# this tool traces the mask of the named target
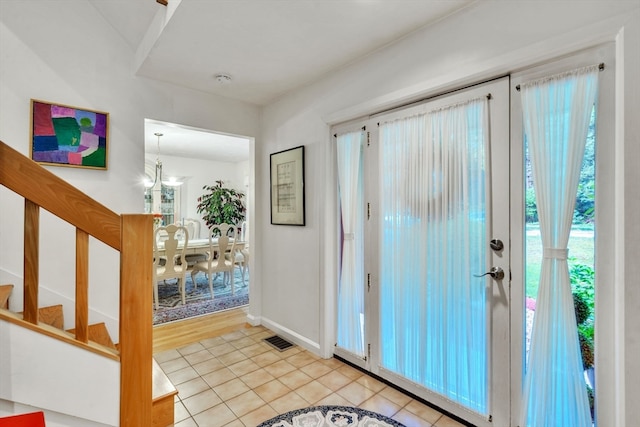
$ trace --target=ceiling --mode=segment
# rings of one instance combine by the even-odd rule
[[[152,0],[90,0],[93,5],[131,47],[137,57],[136,75],[259,105],[265,105],[298,88],[302,87],[379,49],[470,4],[475,0],[171,0],[168,7]],[[221,82],[215,77],[220,74],[230,75],[231,80]]]
[[[249,156],[249,139],[227,135],[177,124],[146,119],[145,124],[145,151],[148,155],[152,155],[155,160],[159,153],[161,157],[171,156],[178,157],[195,158],[225,162],[235,163],[248,160]],[[158,140],[157,132],[162,134]]]

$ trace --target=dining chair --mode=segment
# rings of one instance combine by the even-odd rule
[[[189,218],[185,218],[177,224],[186,227],[189,233],[190,239],[199,239],[200,235],[200,223],[197,219]],[[186,253],[186,261],[190,268],[197,262],[206,260],[206,255],[203,251],[203,253]]]
[[[183,225],[184,226],[188,229],[190,237],[193,239],[198,239],[200,236],[200,231],[201,225],[199,220],[192,218],[184,218],[180,223],[179,225]]]
[[[238,242],[236,246],[235,251],[233,256],[228,256],[229,259],[233,259],[234,265],[239,268],[241,272],[242,280],[243,284],[247,282],[245,276],[248,271],[249,263],[249,243],[247,240],[248,233],[247,232],[247,222],[243,221],[241,224]],[[232,286],[232,295],[234,294],[234,290]]]
[[[186,249],[188,244],[189,236],[188,230],[183,226],[172,225],[156,228],[154,235],[153,287],[155,305],[156,311],[159,307],[158,284],[159,280],[177,279],[177,283],[182,299],[183,306],[185,303],[185,279],[188,266],[185,256]],[[161,257],[159,250],[159,245],[163,245],[164,249],[164,253]]]
[[[209,249],[206,260],[195,263],[192,268],[191,273],[192,280],[194,284],[196,283],[195,276],[200,272],[204,272],[208,279],[208,283],[212,299],[214,298],[213,285],[212,287],[213,275],[218,273],[229,274],[231,277],[231,283],[232,295],[234,291],[234,282],[233,271],[235,267],[235,263],[227,255],[235,253],[236,231],[237,227],[224,223],[217,225],[210,226],[209,239]]]

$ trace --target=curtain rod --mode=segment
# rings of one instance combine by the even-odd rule
[[[361,131],[366,131],[366,126],[362,126],[361,129]],[[338,134],[339,133],[334,133],[333,137],[336,138],[337,138]],[[349,132],[344,132],[347,133]]]
[[[464,104],[465,104],[471,101],[479,100],[483,98],[482,96],[477,96],[479,97],[472,98],[445,106],[429,110],[425,112],[422,112],[422,114],[426,114],[434,112],[439,111]],[[401,106],[388,111],[401,110],[407,108],[407,106]],[[489,101],[493,99],[491,92],[484,96]],[[417,105],[424,103],[426,101],[421,101],[414,104]],[[380,122],[377,122],[377,126],[380,127]],[[416,115],[415,113],[410,116]],[[408,106],[415,105],[412,104]],[[452,93],[454,92],[449,92]]]
[[[604,71],[605,69],[605,63],[600,63],[598,66],[598,70],[600,71]],[[516,85],[515,89],[519,92],[521,89],[520,85]]]
[[[501,79],[508,75],[502,75],[495,77],[488,80],[475,83],[462,87],[453,89],[442,93],[438,93],[434,95],[428,96],[414,100],[409,102],[385,109],[371,113],[366,117],[370,118],[398,110],[414,106],[420,104],[424,102],[446,96],[456,92],[461,91],[468,89]],[[487,98],[490,99],[489,97],[490,93]]]

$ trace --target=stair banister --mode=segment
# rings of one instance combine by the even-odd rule
[[[9,189],[60,218],[82,230],[116,250],[120,250],[121,231],[120,216],[107,208],[35,162],[0,141],[0,183]]]
[[[152,295],[149,288],[152,278],[152,240],[153,220],[150,214],[128,214],[118,215],[47,170],[0,141],[0,184],[25,198],[24,227],[24,312],[21,318],[12,313],[0,313],[3,319],[69,343],[120,361],[120,427],[152,426]],[[41,327],[38,322],[39,250],[39,217],[40,207],[76,227],[76,325],[75,340],[65,333]],[[89,235],[120,251],[120,306],[119,310],[120,340],[119,354],[102,350],[88,341],[88,245]]]

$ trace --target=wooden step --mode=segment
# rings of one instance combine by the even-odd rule
[[[95,324],[89,325],[88,338],[89,340],[102,345],[106,347],[111,348],[117,350],[116,346],[113,342],[107,329],[105,323],[99,323]],[[75,328],[70,330],[66,331],[75,335]]]
[[[13,289],[14,285],[10,284],[3,284],[5,285],[0,285],[0,308],[8,309],[9,308],[8,303],[9,297]]]
[[[61,330],[64,329],[63,305],[56,305],[46,307],[39,308],[39,322],[47,324]],[[111,349],[120,350],[113,342],[106,327],[105,323],[97,323],[95,324],[89,325],[89,330],[88,339],[96,343]],[[75,336],[75,328],[67,330],[67,331]]]
[[[38,308],[38,321],[49,325],[59,329],[63,329],[64,325],[63,306],[61,304],[57,305]],[[22,312],[17,313],[22,315]]]
[[[64,329],[64,323],[63,306],[61,304],[39,308],[39,321],[60,329]]]
[[[174,400],[178,392],[154,358],[153,363],[153,389],[152,412],[152,427],[166,427],[174,425]]]

